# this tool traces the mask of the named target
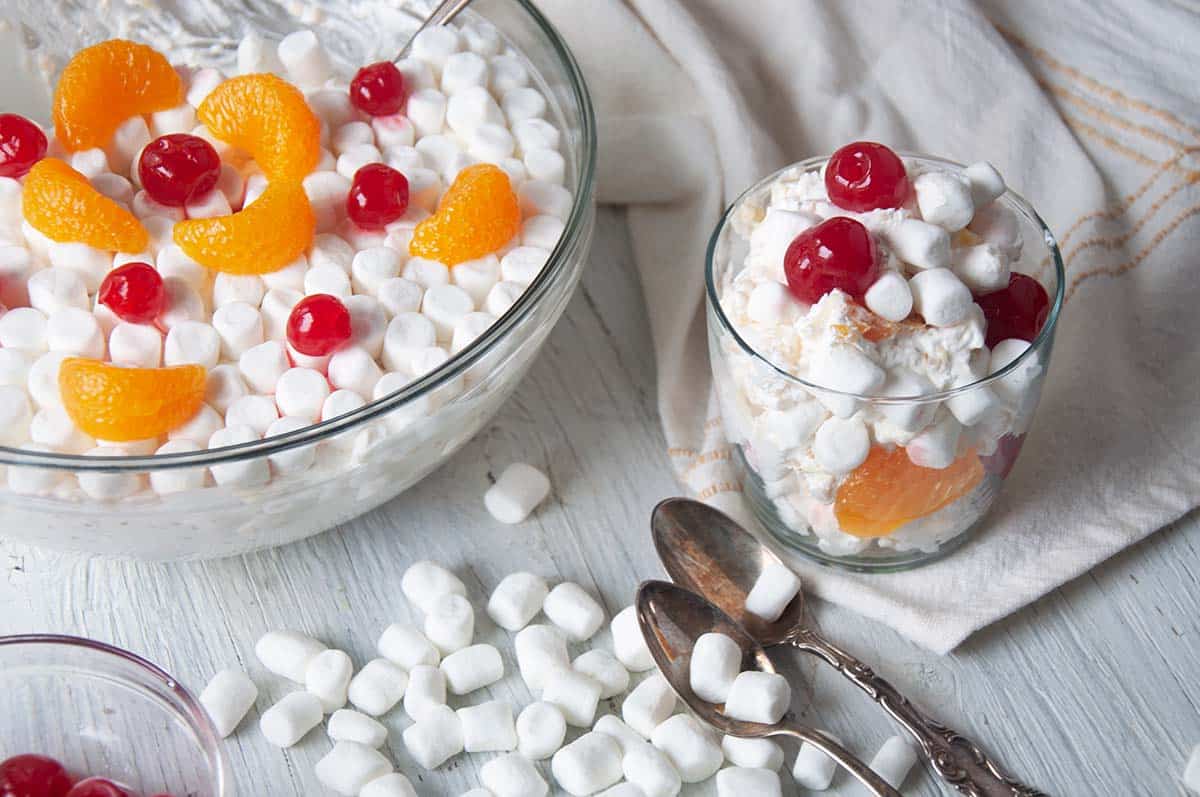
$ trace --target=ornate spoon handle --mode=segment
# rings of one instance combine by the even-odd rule
[[[1048,797],[1043,792],[1024,785],[1002,773],[1000,767],[974,742],[930,718],[913,705],[890,684],[865,664],[809,629],[803,629],[789,642],[799,649],[819,657],[866,693],[904,726],[918,742],[924,754],[939,777],[968,797]]]

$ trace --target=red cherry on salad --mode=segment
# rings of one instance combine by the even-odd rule
[[[0,115],[0,176],[14,178],[23,177],[35,163],[44,157],[48,144],[46,136],[39,126],[30,120],[17,114],[6,113]]]
[[[79,782],[67,793],[66,797],[132,797],[131,793],[124,787],[108,779],[97,777],[91,777]]]
[[[0,797],[65,797],[72,786],[72,781],[62,764],[49,757],[31,754],[12,757],[0,763]]]
[[[214,188],[220,175],[221,161],[214,147],[206,140],[197,136],[179,133],[162,136],[154,140],[143,149],[138,165],[139,178],[148,195],[155,201],[167,206],[180,207],[202,197]]]
[[[982,309],[987,323],[986,332],[986,346],[992,347],[1002,340],[1014,338],[1032,342],[1041,330],[1049,314],[1050,300],[1046,290],[1038,281],[1027,275],[1015,272],[1010,275],[1009,285],[1005,288],[979,297],[976,301]]]
[[[840,289],[859,302],[878,276],[878,261],[875,243],[869,231],[858,221],[845,217],[833,217],[799,234],[788,247],[784,259],[784,270],[790,292],[801,302],[813,305],[823,296],[835,289]]]
[[[367,230],[381,230],[388,224],[404,215],[409,205],[409,187],[407,179],[402,173],[382,163],[371,163],[363,166],[355,173],[347,199],[347,212],[350,219],[360,228]]]
[[[872,142],[855,142],[844,146],[835,152],[826,165],[824,178],[827,191],[832,202],[840,208],[856,212],[861,212],[883,208],[897,208],[903,205],[910,193],[911,188],[904,164],[896,153],[884,145]]]
[[[123,320],[133,323],[152,323],[166,308],[166,294],[163,279],[157,270],[144,262],[133,262],[121,266],[108,273],[101,283],[97,299]]]
[[[311,356],[323,356],[329,354],[347,342],[351,336],[351,320],[347,308],[337,297],[326,294],[315,294],[306,297],[296,304],[288,319],[286,332],[288,341],[298,352]]]
[[[366,66],[358,70],[351,82],[349,91],[351,103],[361,111],[372,116],[388,116],[399,112],[405,105],[408,93],[404,76],[391,61],[383,61]]]

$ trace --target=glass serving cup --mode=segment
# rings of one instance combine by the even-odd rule
[[[749,242],[736,231],[738,221],[769,205],[771,186],[782,176],[822,169],[827,158],[812,158],[783,169],[748,189],[723,215],[710,241],[706,266],[708,334],[711,366],[722,417],[746,498],[761,524],[781,543],[817,561],[857,571],[896,571],[937,560],[964,543],[980,526],[1014,464],[1034,414],[1049,365],[1055,330],[1063,299],[1064,272],[1059,249],[1049,230],[1027,201],[1009,190],[996,201],[1015,213],[1025,245],[1012,269],[1039,279],[1053,300],[1042,331],[1023,354],[998,372],[956,389],[909,397],[857,395],[826,389],[776,366],[742,337],[722,310],[721,295],[745,263]],[[976,399],[986,390],[996,405],[977,425],[963,428],[956,461],[946,469],[919,468],[911,463],[897,441],[872,441],[872,452],[865,464],[844,479],[824,473],[806,450],[782,451],[759,419],[769,410],[785,410],[816,399],[821,406],[841,404],[868,417],[876,413],[929,417],[945,402]],[[902,154],[907,163],[957,171],[962,165],[934,157]],[[844,533],[839,518],[853,518],[860,534]]]
[[[336,419],[260,441],[201,452],[155,456],[85,457],[0,447],[0,535],[39,546],[156,560],[220,557],[291,542],[335,526],[392,499],[440,465],[480,429],[514,390],[564,309],[580,277],[594,227],[595,120],[581,71],[560,37],[530,0],[478,0],[458,20],[485,19],[532,65],[531,74],[549,100],[550,112],[562,131],[568,188],[575,199],[563,235],[543,270],[514,305],[481,337],[432,373]],[[174,58],[232,68],[237,42],[250,29],[275,40],[306,24],[291,18],[284,3],[213,2],[201,16],[187,3],[58,4],[54,15],[47,15],[41,3],[18,1],[10,19],[31,64],[46,55],[59,69],[78,48],[117,35],[160,46]],[[307,4],[321,38],[343,70],[393,56],[419,22],[420,7],[402,11],[386,0],[347,4],[330,0]],[[151,487],[200,470],[207,486],[163,495]],[[38,117],[37,91],[13,79],[27,95],[5,109]]]
[[[127,785],[146,795],[166,793],[178,797],[222,797],[231,794],[230,775],[218,736],[206,714],[191,694],[163,670],[132,653],[95,641],[70,636],[32,635],[0,637],[0,760],[29,752],[56,758],[75,777],[105,777]]]

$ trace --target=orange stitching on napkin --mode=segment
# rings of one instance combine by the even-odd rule
[[[1131,260],[1116,267],[1101,267],[1080,273],[1072,280],[1065,297],[1064,301],[1069,301],[1080,285],[1087,280],[1097,276],[1117,276],[1127,272],[1137,267],[1173,232],[1187,220],[1192,217],[1200,214],[1200,205],[1196,205],[1182,212],[1152,238],[1150,243]]]
[[[672,447],[667,449],[668,455],[674,457],[693,457],[698,456],[698,453],[695,449],[683,447]]]
[[[1194,184],[1198,180],[1194,179],[1176,185],[1154,202],[1126,233],[1118,236],[1102,236],[1090,238],[1081,242],[1069,253],[1064,254],[1065,261],[1069,263],[1081,252],[1086,249],[1098,247],[1111,250],[1127,243],[1151,221],[1153,216],[1171,199],[1182,190]]]
[[[1160,166],[1161,162],[1155,160],[1141,152],[1126,145],[1107,135],[1092,125],[1080,119],[1072,120],[1063,114],[1064,121],[1073,129],[1090,136],[1099,143],[1120,154],[1148,168]]]
[[[732,453],[732,446],[726,446],[722,448],[711,450],[697,456],[694,461],[682,470],[681,474],[685,476],[703,466],[716,462],[730,460]]]
[[[1063,87],[1057,86],[1039,78],[1038,83],[1044,90],[1077,108],[1087,115],[1132,133],[1141,135],[1151,140],[1169,146],[1176,151],[1186,146],[1185,142],[1149,127],[1135,123],[1114,114]]]
[[[696,493],[697,499],[703,501],[723,492],[741,492],[742,488],[739,482],[722,482],[712,484]]]

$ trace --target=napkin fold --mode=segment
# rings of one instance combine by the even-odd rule
[[[671,460],[688,491],[749,522],[711,388],[703,315],[703,253],[721,209],[751,183],[789,162],[830,152],[849,140],[869,139],[966,162],[987,159],[1036,207],[1060,240],[1067,266],[1067,300],[1041,407],[1016,468],[979,537],[945,560],[903,574],[846,574],[789,556],[812,593],[886,624],[928,649],[947,653],[973,632],[1038,598],[1200,504],[1200,312],[1200,278],[1193,246],[1200,228],[1200,104],[1194,76],[1200,72],[1200,15],[1184,2],[1091,0],[901,3],[879,0],[828,3],[818,0],[538,0],[573,48],[588,79],[599,119],[600,200],[628,206],[628,222],[647,304],[658,368],[658,401]]]

